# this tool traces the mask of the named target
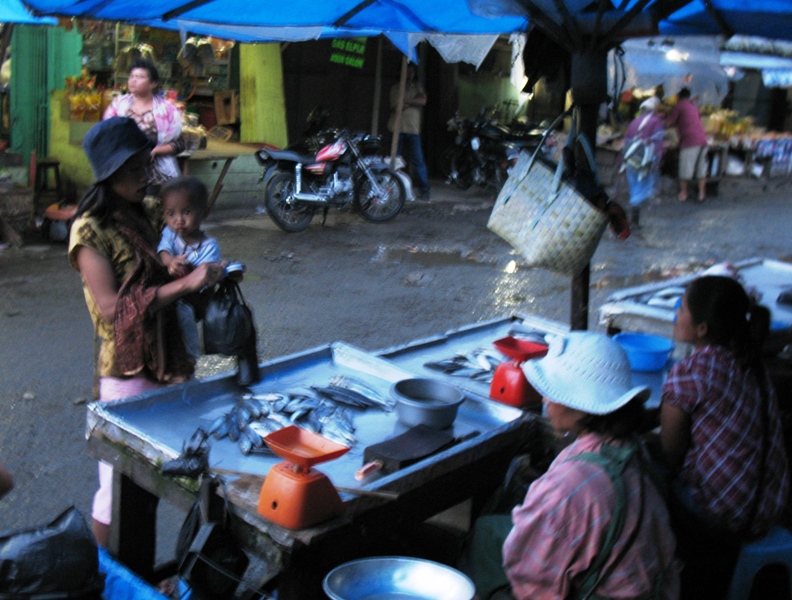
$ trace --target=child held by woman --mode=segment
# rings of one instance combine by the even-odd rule
[[[169,274],[175,278],[183,277],[199,265],[206,262],[225,264],[221,257],[220,246],[216,239],[207,236],[201,227],[208,205],[208,191],[205,185],[195,177],[183,176],[171,180],[163,186],[160,193],[162,201],[163,213],[166,224],[157,251]],[[189,354],[196,358],[201,355],[197,321],[201,320],[206,298],[200,293],[176,302],[179,324],[185,345]]]

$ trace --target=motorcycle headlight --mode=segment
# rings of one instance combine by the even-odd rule
[[[479,137],[472,137],[470,143],[472,149],[476,151],[478,151],[480,147],[480,141]]]

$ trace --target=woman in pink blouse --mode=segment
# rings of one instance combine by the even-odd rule
[[[152,160],[147,172],[149,187],[147,195],[157,195],[161,185],[181,174],[175,156],[185,150],[186,144],[181,136],[182,120],[181,112],[160,94],[155,93],[159,84],[159,74],[154,64],[149,60],[138,58],[132,62],[127,83],[129,93],[115,97],[104,113],[104,119],[117,116],[133,118],[141,131],[155,143],[151,152]]]
[[[494,598],[501,588],[519,600],[555,600],[566,598],[677,599],[679,588],[679,574],[674,556],[675,544],[665,503],[648,467],[649,458],[635,437],[645,419],[643,405],[650,393],[646,386],[633,386],[628,358],[619,343],[601,333],[575,332],[553,338],[546,357],[525,362],[523,367],[529,381],[544,398],[546,416],[557,434],[575,438],[555,459],[545,474],[532,483],[521,505],[514,507],[510,515],[490,515],[477,519],[472,541],[471,574],[480,600]]]

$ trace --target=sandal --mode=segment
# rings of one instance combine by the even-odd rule
[[[706,196],[699,196],[698,199],[698,203],[704,203]]]
[[[678,197],[679,202],[686,202],[688,198],[687,196],[682,196],[681,193]]]

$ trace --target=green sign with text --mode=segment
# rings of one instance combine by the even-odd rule
[[[366,46],[366,37],[355,37],[357,38],[339,39],[332,40],[332,50],[330,62],[344,65],[356,68],[362,68],[364,63],[364,57]]]

